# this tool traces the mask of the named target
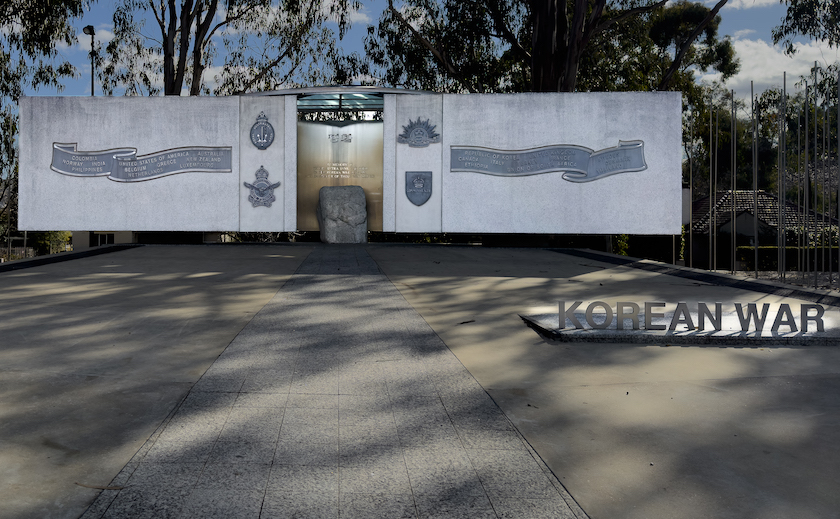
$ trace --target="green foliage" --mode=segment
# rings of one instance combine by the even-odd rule
[[[651,0],[569,0],[562,2],[511,0],[493,0],[486,2],[455,0],[407,0],[398,7],[391,2],[375,27],[370,27],[366,43],[367,53],[380,80],[390,85],[444,92],[475,92],[661,90],[694,88],[693,69],[720,71],[725,79],[737,72],[738,65],[730,40],[717,37],[720,18],[715,13],[727,0],[720,0],[713,9],[685,0],[663,7],[664,3]]]
[[[690,39],[693,33],[704,21],[712,10],[702,4],[682,0],[667,6],[625,21],[621,31],[606,33],[596,38],[583,58],[578,79],[578,89],[593,91],[629,91],[680,90],[688,104],[696,105],[704,94],[700,86],[695,83],[695,71],[705,72],[709,70],[720,72],[723,81],[737,73],[740,66],[729,38],[718,39],[718,28],[721,20],[720,16],[712,17],[695,40],[687,46],[679,62],[675,63],[679,51]]]
[[[67,61],[60,61],[57,49],[59,44],[71,45],[75,39],[75,32],[69,21],[79,16],[90,3],[85,0],[17,0],[0,2],[0,235],[7,241],[17,226],[17,198],[18,166],[17,144],[18,122],[17,102],[26,88],[36,89],[45,86],[62,89],[61,79],[75,75],[76,71]]]
[[[840,0],[783,0],[787,5],[787,10],[781,24],[773,29],[773,39],[775,44],[782,44],[789,55],[796,52],[794,41],[797,36],[809,36],[814,39],[826,41],[830,46],[837,46],[840,42]]]
[[[326,27],[328,21],[337,21],[340,38],[349,26],[351,13],[360,7],[359,0],[337,0],[327,3],[316,0],[231,0],[223,1],[183,0],[180,4],[134,0],[120,0],[113,15],[115,39],[97,53],[103,90],[110,95],[121,91],[126,95],[180,95],[183,89],[191,95],[210,94],[227,95],[308,84],[347,83],[361,70],[361,58],[356,55],[344,55],[339,50],[334,32]]]
[[[36,255],[52,254],[65,251],[71,237],[71,233],[67,231],[51,231],[45,232],[30,233],[29,236],[32,245],[36,250]]]
[[[379,70],[380,79],[387,84],[400,87],[441,92],[512,92],[529,90],[530,78],[527,62],[528,54],[523,45],[529,38],[529,8],[525,2],[514,0],[499,0],[487,2],[446,0],[442,1],[417,0],[408,2],[399,9],[386,9],[376,27],[369,27],[366,48],[368,57]]]
[[[629,241],[630,237],[626,234],[620,234],[613,237],[613,248],[612,253],[620,255],[627,256],[629,252]]]
[[[42,86],[61,87],[60,78],[74,75],[75,71],[68,62],[54,62],[57,55],[57,44],[62,43],[68,45],[74,43],[75,31],[68,21],[81,15],[88,2],[81,0],[17,0],[13,2],[7,1],[0,3],[0,95],[5,106],[9,100],[16,102],[26,87],[35,88]]]

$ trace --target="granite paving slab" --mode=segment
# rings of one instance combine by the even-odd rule
[[[242,330],[120,474],[83,515],[84,519],[107,517],[208,517],[459,518],[500,518],[587,517],[494,402],[381,271],[363,246],[337,245],[316,248],[269,303]]]

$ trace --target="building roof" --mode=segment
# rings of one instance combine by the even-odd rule
[[[787,200],[781,207],[777,196],[768,192],[760,190],[754,195],[753,190],[735,190],[726,190],[715,193],[714,209],[717,229],[729,223],[732,217],[733,203],[735,212],[738,216],[743,214],[756,215],[755,198],[758,202],[758,219],[763,224],[774,228],[778,228],[780,211],[783,207],[783,220],[785,229],[795,229],[804,227],[806,222],[809,229],[819,229],[838,224],[838,219],[812,210],[806,215],[803,207],[799,207]],[[699,234],[708,234],[712,215],[710,209],[710,196],[705,196],[692,203],[693,216],[692,221],[692,232]]]

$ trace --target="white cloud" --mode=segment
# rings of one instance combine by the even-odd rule
[[[362,10],[353,11],[349,13],[349,18],[352,24],[361,23],[367,24],[371,22],[371,17],[364,11],[366,11],[363,6]]]
[[[371,18],[366,11],[367,10],[364,5],[358,10],[352,10],[347,13],[348,20],[352,24],[362,23],[366,24],[371,22]],[[333,22],[337,22],[338,17],[330,13],[332,6],[329,2],[323,2],[321,6],[321,12],[327,19]]]
[[[749,99],[750,81],[753,81],[756,95],[769,88],[782,86],[784,73],[787,72],[787,88],[789,92],[800,89],[794,85],[803,75],[808,75],[816,60],[824,67],[840,60],[840,53],[823,42],[796,43],[797,52],[791,57],[786,55],[781,48],[759,39],[734,39],[733,44],[737,55],[740,59],[741,65],[739,73],[727,81],[725,87],[735,90],[737,97]],[[701,75],[702,81],[720,81],[720,73]]]
[[[745,9],[765,7],[779,5],[779,0],[730,0],[722,9]],[[707,4],[714,4],[717,2],[707,2]]]
[[[733,37],[735,39],[742,39],[747,36],[751,34],[755,34],[757,32],[753,29],[743,29],[734,32]]]
[[[212,92],[216,88],[218,87],[219,81],[218,81],[222,74],[225,67],[222,65],[212,65],[205,68],[202,75],[203,84]],[[185,86],[182,90],[182,95],[189,95],[189,89]],[[246,70],[243,66],[243,72]]]

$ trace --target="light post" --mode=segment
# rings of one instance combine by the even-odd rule
[[[91,49],[90,53],[91,63],[91,96],[94,96],[94,40],[95,30],[92,25],[88,25],[83,28],[84,34],[91,36]]]

